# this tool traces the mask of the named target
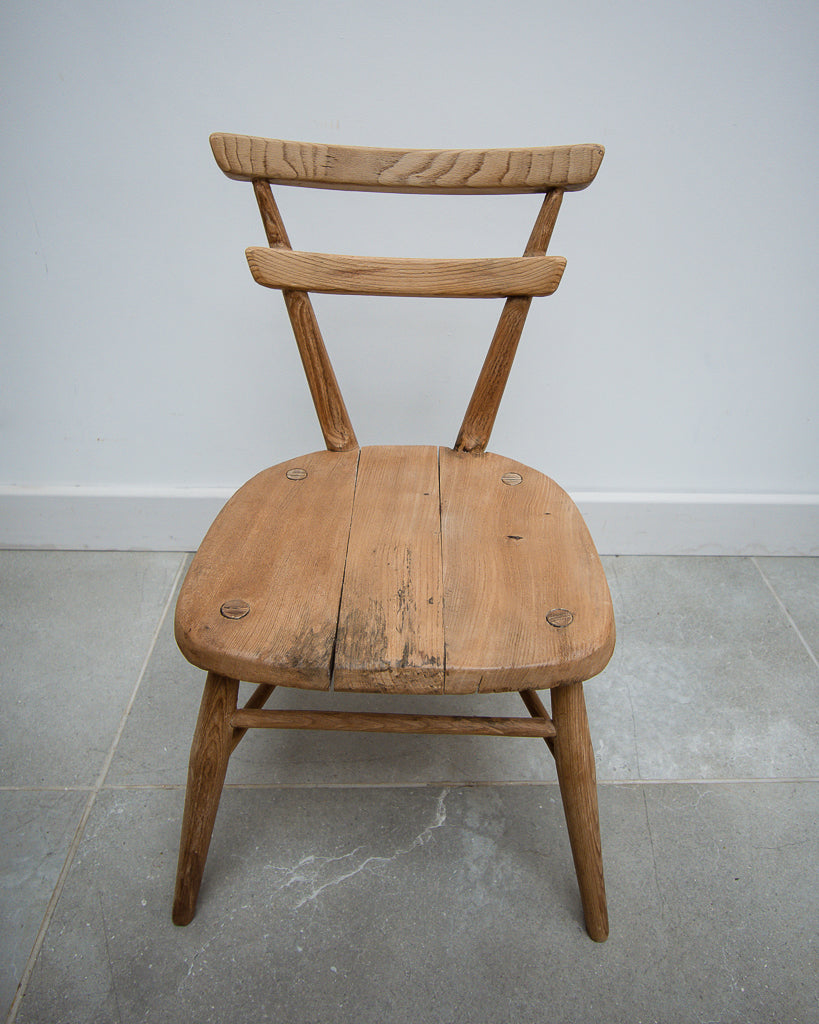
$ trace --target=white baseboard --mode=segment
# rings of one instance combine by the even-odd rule
[[[210,524],[232,493],[231,489],[164,489],[155,491],[105,487],[45,488],[1,487],[0,492],[0,548],[32,548],[74,550],[130,550],[185,551],[196,550]]]
[[[585,518],[599,551],[608,554],[735,555],[819,555],[819,495],[774,494],[574,493],[573,497]]]
[[[744,555],[819,555],[819,495],[612,493],[575,492],[574,496],[602,554]],[[228,489],[166,489],[153,491],[122,488],[41,488],[1,487],[0,492],[0,547],[81,550],[196,550],[208,526],[232,492]]]

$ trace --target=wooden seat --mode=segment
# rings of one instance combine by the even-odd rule
[[[605,668],[614,647],[614,623],[607,583],[588,530],[569,496],[544,474],[485,449],[532,295],[554,292],[566,261],[544,255],[564,191],[585,187],[595,175],[603,149],[591,146],[502,151],[402,151],[325,147],[218,134],[210,139],[218,162],[228,176],[252,181],[270,246],[246,253],[257,282],[283,291],[328,450],[308,454],[262,471],[236,492],[218,516],[195,556],[177,601],[176,639],[186,659],[209,673],[192,748],[174,907],[174,922],[184,925],[192,918],[230,753],[250,727],[513,735],[544,738],[555,757],[587,928],[598,942],[608,935],[594,772],[582,683]],[[455,447],[358,446],[306,293],[311,290],[373,294],[508,296]],[[544,192],[544,200],[524,257],[499,260],[390,260],[291,252],[269,182],[304,186],[412,192]],[[326,690],[413,694],[521,693],[529,717],[492,717],[264,709],[276,686]],[[238,680],[259,684],[244,709],[237,708]],[[551,717],[534,691],[549,688]]]

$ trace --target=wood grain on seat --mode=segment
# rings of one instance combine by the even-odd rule
[[[191,565],[177,603],[175,630],[177,643],[188,660],[206,670],[251,682],[261,682],[328,690],[359,452],[317,452],[268,469],[244,485],[229,501],[211,527]],[[221,606],[232,601],[245,602],[250,608],[242,618],[225,617]]]
[[[473,455],[435,447],[374,446],[357,453],[318,452],[264,471],[239,490],[219,516],[196,556],[179,599],[176,619],[177,639],[186,657],[201,668],[250,681],[327,690],[333,668],[335,689],[367,692],[462,693],[536,689],[594,675],[606,665],[614,643],[614,626],[606,580],[584,522],[570,498],[549,477],[495,454]],[[243,601],[249,608],[239,619],[222,613],[224,603]]]
[[[606,578],[586,525],[572,500],[553,480],[517,462],[491,453],[475,455],[440,449],[446,648],[446,691],[452,693],[488,692],[544,688],[575,679],[587,679],[603,670],[614,647],[614,622]]]

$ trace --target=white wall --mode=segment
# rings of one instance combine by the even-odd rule
[[[491,446],[551,474],[579,498],[605,550],[819,551],[816,175],[819,153],[814,117],[819,8],[808,2],[520,2],[501,6],[481,0],[214,3],[8,0],[0,8],[0,71],[5,99],[2,174],[2,405],[0,409],[0,543],[68,546],[193,547],[218,500],[261,467],[322,445],[279,296],[252,284],[242,248],[264,242],[250,188],[220,175],[206,138],[214,130],[363,145],[478,146],[603,142],[608,153],[589,191],[567,196],[551,249],[570,261],[558,294],[535,302]],[[500,304],[319,298],[315,304],[361,442],[452,442]],[[392,254],[514,254],[521,251],[538,206],[537,197],[416,199],[278,190],[295,247]]]

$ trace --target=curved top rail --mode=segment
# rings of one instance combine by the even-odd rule
[[[551,189],[574,191],[586,188],[594,178],[604,155],[604,148],[596,143],[544,148],[463,150],[388,149],[315,144],[214,132],[209,139],[217,164],[228,177],[239,180],[263,179],[278,184],[357,191],[454,194],[504,194],[545,192]]]

